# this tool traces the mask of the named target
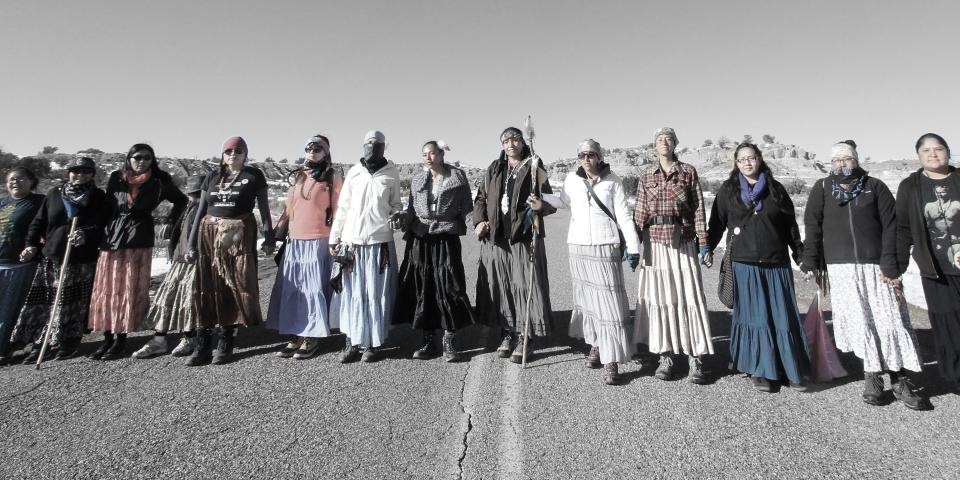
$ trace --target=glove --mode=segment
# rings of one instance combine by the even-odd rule
[[[629,253],[625,255],[625,258],[632,271],[635,271],[640,262],[640,254],[629,254]]]

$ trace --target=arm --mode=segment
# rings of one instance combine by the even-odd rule
[[[275,242],[269,205],[269,196],[267,187],[265,181],[263,184],[257,191],[257,202],[261,218],[262,227],[262,232],[266,245],[272,246]]]
[[[702,249],[709,246],[709,240],[706,223],[706,217],[702,191],[696,169],[692,169],[691,184],[692,194],[691,199],[692,203],[691,207],[694,212],[694,225],[696,234],[698,238],[698,247]]]
[[[882,245],[880,265],[881,271],[883,275],[889,278],[895,278],[899,276],[897,256],[897,234],[896,201],[886,185],[881,181],[877,180],[876,190],[878,198],[877,204],[878,212],[882,227]]]
[[[189,252],[196,252],[198,249],[198,236],[199,228],[206,213],[210,202],[209,197],[209,182],[213,178],[212,175],[208,175],[202,185],[201,195],[198,203],[196,216],[190,228],[190,231],[188,237]]]
[[[910,222],[910,217],[911,205],[915,193],[909,176],[899,184],[895,204],[896,234],[896,255],[898,275],[899,276],[906,272],[909,266],[911,251],[913,244],[913,240]]]
[[[350,213],[350,205],[352,198],[350,184],[350,174],[351,170],[347,172],[347,177],[342,183],[340,191],[337,196],[337,204],[333,223],[331,227],[331,232],[329,241],[329,245],[332,247],[340,243],[342,233],[345,223],[345,219]]]
[[[711,211],[708,228],[708,237],[709,241],[708,246],[710,253],[715,250],[726,231],[728,226],[728,210],[723,202],[727,195],[727,187],[724,183],[718,190],[712,206]]]
[[[538,184],[538,188],[541,198],[545,195],[552,195],[553,193],[546,170],[541,167],[538,162],[538,167],[535,171],[537,175]],[[546,216],[556,212],[557,208],[548,202],[543,202],[542,207],[539,213],[542,216]]]
[[[824,194],[823,179],[816,181],[809,194],[804,216],[806,248],[804,250],[804,254],[801,269],[806,272],[820,269],[822,259],[823,245],[823,232],[822,228],[824,203],[823,200]]]
[[[630,210],[626,200],[626,195],[621,180],[617,177],[614,187],[614,212],[617,223],[623,235],[627,245],[627,253],[639,255],[640,251],[640,241],[636,231]],[[566,200],[569,201],[569,196]]]
[[[468,224],[472,223],[472,216],[471,214],[473,209],[472,194],[469,181],[464,172],[460,171],[459,175],[461,175],[463,184],[459,193],[460,197],[460,203],[459,210],[464,219],[464,222]]]
[[[784,188],[780,184],[778,187],[783,204],[780,210],[785,217],[786,237],[788,244],[793,252],[792,257],[796,264],[800,266],[804,248],[799,231],[799,227],[796,219],[795,208],[789,196]]]
[[[172,181],[169,177],[163,184],[163,197],[173,205],[166,220],[167,226],[172,226],[178,222],[183,214],[189,201],[186,195],[181,192]]]

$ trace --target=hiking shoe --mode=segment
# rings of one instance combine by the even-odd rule
[[[116,334],[113,342],[108,350],[102,355],[101,360],[106,361],[110,361],[122,358],[122,357],[126,356],[126,334]]]
[[[895,398],[903,403],[907,407],[911,409],[920,411],[925,410],[931,410],[933,407],[927,398],[916,393],[915,388],[910,381],[905,376],[901,376],[893,386],[893,394]]]
[[[664,353],[659,355],[659,365],[654,374],[655,378],[666,381],[672,379],[673,375],[674,364],[672,355],[669,353]]]
[[[346,347],[341,353],[340,358],[340,362],[344,364],[348,363],[352,363],[357,361],[361,359],[361,352],[358,346],[351,345]]]
[[[766,393],[772,393],[772,387],[771,382],[767,379],[762,377],[754,376],[752,378],[753,385],[758,391]]]
[[[93,360],[101,360],[104,355],[111,347],[114,341],[114,337],[112,333],[104,333],[104,339],[101,345],[92,353],[87,357]]]
[[[41,350],[41,346],[34,344],[32,344],[26,356],[22,361],[23,364],[33,364],[37,362]]]
[[[799,383],[789,382],[788,387],[796,391],[801,392],[807,392],[809,388],[808,384],[806,382],[802,381]]]
[[[884,404],[883,398],[884,394],[884,383],[880,373],[874,372],[865,372],[864,375],[865,382],[862,397],[864,402],[870,405],[876,406],[880,406]]]
[[[306,338],[292,356],[294,359],[303,360],[312,358],[318,353],[320,346],[319,340],[315,338]]]
[[[603,365],[604,371],[604,383],[607,385],[621,385],[621,378],[618,371],[618,362],[612,362],[607,364]]]
[[[379,360],[381,356],[379,350],[375,347],[367,347],[363,352],[361,357],[361,361],[365,363],[370,363],[375,362]]]
[[[205,329],[196,333],[196,345],[189,359],[186,364],[188,366],[200,366],[211,362],[212,356],[212,341],[210,329]]]
[[[183,357],[191,355],[196,347],[196,339],[193,337],[188,337],[184,336],[177,345],[171,353],[172,356],[177,357]]]
[[[456,362],[460,361],[461,357],[455,346],[456,333],[452,332],[445,332],[442,341],[443,356],[446,362]]]
[[[289,358],[293,357],[295,353],[299,350],[302,344],[305,343],[303,338],[297,337],[287,343],[280,351],[275,352],[275,355],[282,358]]]
[[[501,342],[497,350],[498,356],[501,358],[506,358],[510,357],[513,349],[512,344],[514,338],[514,334],[508,330],[504,330]]]
[[[160,355],[167,353],[167,342],[165,336],[158,336],[154,335],[142,348],[133,353],[133,357],[139,359],[145,359]]]
[[[702,360],[698,357],[690,355],[688,358],[689,371],[688,376],[688,382],[698,385],[703,385],[707,383],[707,379],[703,371]]]
[[[221,331],[217,346],[213,353],[212,364],[217,365],[222,365],[228,363],[232,360],[232,356],[234,344],[234,331],[231,327],[226,329],[221,329]]]
[[[413,359],[424,360],[437,356],[438,352],[433,341],[433,333],[425,333],[424,336],[423,345],[419,349],[415,351],[412,357]]]
[[[81,343],[81,338],[72,338],[63,340],[60,347],[55,355],[54,359],[58,361],[68,360],[77,356],[79,352],[79,347]]]
[[[524,357],[523,353],[524,349],[524,342],[525,336],[521,334],[517,338],[517,343],[510,357],[510,361],[517,364],[520,364],[524,362]],[[528,362],[532,355],[534,344],[533,338],[527,338],[526,359]]]
[[[592,369],[597,369],[603,367],[600,359],[599,348],[596,346],[592,346],[586,358],[586,367]]]

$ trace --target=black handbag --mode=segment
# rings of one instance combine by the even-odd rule
[[[751,214],[741,225],[732,229],[728,230],[726,247],[720,268],[718,286],[718,296],[721,302],[728,308],[733,308],[734,300],[734,287],[735,281],[733,269],[732,252],[734,244],[734,238],[738,236],[743,226],[754,216]]]

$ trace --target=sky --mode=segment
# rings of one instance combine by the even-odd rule
[[[500,153],[499,132],[531,115],[535,123],[535,151],[547,161],[572,157],[580,140],[595,137],[605,148],[645,145],[659,126],[674,126],[682,146],[699,147],[706,138],[772,135],[826,158],[834,141],[856,139],[862,159],[915,158],[914,141],[930,130],[956,143],[960,137],[956,20],[960,9],[955,2],[849,1],[575,1],[571,0],[319,1],[90,0],[81,2],[0,0],[0,149],[24,156],[50,145],[68,153],[92,147],[117,153],[142,140],[152,144],[160,156],[215,157],[225,137],[241,134],[248,141],[251,158],[298,158],[308,137],[320,131],[330,138],[334,161],[349,163],[359,160],[364,132],[377,128],[387,135],[387,158],[403,163],[419,161],[422,144],[440,138],[452,146],[446,160],[484,167]]]

